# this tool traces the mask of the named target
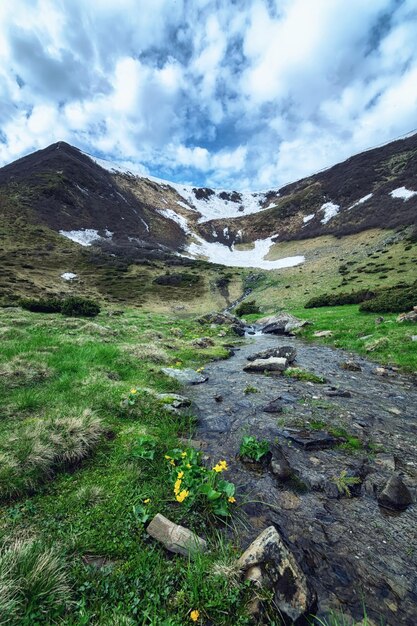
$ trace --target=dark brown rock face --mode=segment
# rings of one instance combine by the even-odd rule
[[[394,474],[388,481],[378,497],[379,504],[384,507],[396,510],[405,510],[412,502],[412,497],[408,488],[404,483],[400,476]]]

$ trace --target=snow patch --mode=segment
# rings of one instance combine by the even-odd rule
[[[305,224],[312,220],[315,216],[315,214],[314,213],[303,217],[303,223]]]
[[[248,267],[266,269],[276,269],[296,266],[304,262],[305,256],[293,256],[271,261],[265,259],[273,243],[273,236],[263,240],[258,240],[254,242],[254,248],[250,250],[236,250],[233,245],[229,247],[217,242],[208,242],[197,236],[195,236],[196,241],[188,245],[186,252],[182,255],[191,258],[205,257],[209,261],[214,263],[231,267]]]
[[[391,197],[396,198],[402,199],[405,201],[417,195],[416,191],[409,190],[403,186],[395,189],[390,192]]]
[[[66,231],[60,230],[59,233],[65,237],[81,245],[86,246],[90,246],[93,242],[105,239],[111,239],[114,233],[106,229],[105,232],[105,237],[99,236],[98,231],[94,229],[84,229],[82,230],[78,230]]]
[[[101,239],[102,238],[98,235],[98,231],[93,229],[86,229],[82,230],[78,230],[66,231],[60,230],[59,233],[69,239],[84,246],[90,246],[93,242]]]
[[[370,193],[360,199],[349,207],[348,208],[347,210],[350,210],[355,207],[366,202],[367,201],[373,196],[373,193]]]
[[[246,215],[265,210],[261,205],[265,200],[265,194],[244,192],[240,193],[241,199],[237,202],[226,200],[220,197],[222,192],[231,193],[229,191],[216,189],[214,193],[205,198],[197,198],[191,186],[186,186],[170,182],[169,185],[186,201],[186,205],[177,201],[178,204],[184,208],[197,210],[201,215],[198,221],[201,223],[215,219],[237,217],[243,213]],[[161,184],[168,184],[164,181],[153,178],[150,179]],[[243,211],[239,210],[243,206]]]
[[[77,274],[76,274],[72,272],[66,272],[62,274],[61,273],[61,278],[62,278],[67,281],[71,281],[77,278]]]
[[[326,202],[328,203],[324,203],[320,208],[321,209],[319,210],[324,212],[324,216],[321,221],[322,224],[326,224],[334,217],[338,214],[340,206],[335,204],[331,202]]]
[[[177,223],[186,234],[190,234],[191,232],[190,228],[189,228],[187,220],[181,215],[177,214],[176,212],[171,209],[157,209],[158,213],[171,220]]]

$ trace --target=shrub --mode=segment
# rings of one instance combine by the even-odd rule
[[[30,616],[34,623],[56,623],[55,618],[62,615],[70,603],[70,588],[65,566],[54,550],[43,548],[39,542],[17,539],[12,544],[0,546],[0,625],[21,623],[24,618]]]
[[[256,305],[255,300],[251,300],[251,301],[244,302],[239,305],[235,310],[236,315],[240,317],[250,314],[255,314],[260,312],[260,309],[258,305]]]
[[[36,300],[32,298],[24,299],[20,300],[20,306],[24,309],[32,312],[51,313],[60,313],[62,308],[63,300],[57,297],[47,297]]]
[[[200,280],[200,276],[189,273],[176,273],[170,274],[168,271],[166,274],[156,277],[153,281],[155,284],[167,286],[178,286],[176,287],[191,286],[197,284]]]
[[[359,306],[360,311],[371,312],[405,312],[410,310],[417,304],[417,281],[411,285],[403,286],[397,286],[390,288],[381,289],[374,298],[363,303]]]
[[[372,298],[376,295],[374,291],[366,290],[354,291],[348,293],[326,294],[322,294],[312,298],[305,303],[304,308],[313,308],[351,304],[359,304]]]
[[[67,298],[63,301],[61,311],[63,315],[73,317],[94,317],[98,315],[100,311],[100,307],[97,303],[92,300],[85,298],[77,296],[72,296]]]

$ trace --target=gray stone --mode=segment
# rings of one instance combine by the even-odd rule
[[[331,389],[325,392],[327,396],[332,397],[345,397],[349,398],[353,396],[352,395],[350,391],[339,389]]]
[[[257,359],[251,362],[244,367],[244,371],[251,372],[274,371],[284,371],[287,367],[287,358],[271,357],[266,359]]]
[[[283,313],[267,318],[263,318],[263,320],[258,320],[258,324],[264,324],[261,331],[266,334],[276,334],[280,335],[285,334],[291,334],[295,330],[311,323],[305,320],[301,320],[287,313]]]
[[[272,456],[270,463],[272,473],[281,481],[285,481],[289,479],[292,475],[292,470],[290,465],[282,450],[279,446],[273,446],[271,450]]]
[[[182,384],[188,384],[193,385],[202,383],[206,382],[209,378],[207,374],[203,375],[199,373],[192,369],[184,369],[166,368],[162,368],[161,371],[168,376],[175,379]]]
[[[316,601],[316,595],[310,588],[303,572],[300,568],[294,556],[284,544],[279,534],[274,526],[270,526],[261,533],[242,555],[236,564],[244,575],[255,576],[257,585],[271,589],[274,595],[274,602],[280,617],[293,622],[314,612]],[[258,567],[261,571],[253,570]]]
[[[317,450],[331,447],[337,444],[337,439],[325,431],[311,431],[306,429],[304,430],[289,431],[285,430],[280,431],[280,434],[291,441],[300,446],[305,450]]]
[[[379,494],[378,499],[379,504],[384,507],[396,510],[405,510],[412,502],[412,497],[408,488],[398,474],[394,474],[385,485],[381,493]]]
[[[256,353],[247,357],[247,361],[253,361],[259,359],[266,359],[272,357],[283,358],[287,359],[288,363],[292,363],[296,358],[297,350],[291,346],[283,346],[281,347],[276,347],[264,350]]]
[[[314,337],[321,338],[332,337],[333,335],[333,331],[329,330],[324,330],[322,331],[315,331],[313,335]]]
[[[147,528],[147,533],[152,537],[163,544],[170,552],[181,554],[188,557],[192,557],[199,553],[207,551],[207,545],[206,541],[188,529],[172,522],[160,514],[157,514],[150,523]]]
[[[267,404],[267,405],[262,408],[263,411],[269,413],[281,413],[283,410],[283,404],[281,400],[277,398],[277,399],[273,400]]]
[[[203,337],[193,340],[191,345],[198,348],[202,348],[204,349],[215,345],[214,342],[211,338],[207,337]]]
[[[361,366],[357,361],[352,360],[343,361],[340,365],[341,368],[348,371],[362,371],[362,367]]]
[[[413,310],[413,311],[406,313],[400,314],[397,318],[397,322],[402,322],[406,321],[407,322],[417,322],[417,311]]]

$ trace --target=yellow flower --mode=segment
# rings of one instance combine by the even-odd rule
[[[175,365],[178,366],[180,366],[182,364],[181,361],[176,361]]]
[[[189,491],[185,490],[183,490],[177,495],[176,496],[176,500],[181,503],[181,501],[182,503],[189,494]]]
[[[174,494],[177,495],[179,494],[181,487],[181,483],[182,483],[181,479],[177,479],[174,485]]]
[[[146,498],[143,502],[145,503],[143,504],[147,504],[150,503],[151,499],[150,498]]]
[[[170,465],[175,466],[175,462],[172,458],[170,461]]]
[[[167,460],[171,460],[171,457],[169,455],[165,455],[165,459]]]
[[[181,457],[184,458],[187,456],[187,451],[186,453],[185,451],[181,453]]]
[[[178,479],[182,479],[184,476],[184,472],[182,471],[180,471],[177,476]]]
[[[228,469],[227,463],[225,460],[221,460],[223,461],[219,461],[212,469],[216,472],[219,473],[224,471]]]
[[[133,388],[130,390],[131,395],[132,394],[136,394],[137,393],[137,389]]]
[[[228,502],[233,503],[237,502],[236,501],[236,498],[232,496],[228,498]]]
[[[187,469],[191,469],[191,467],[192,467],[190,463],[189,463],[186,465]]]
[[[198,610],[192,610],[190,614],[190,618],[193,622],[197,622],[199,618],[200,614]]]

